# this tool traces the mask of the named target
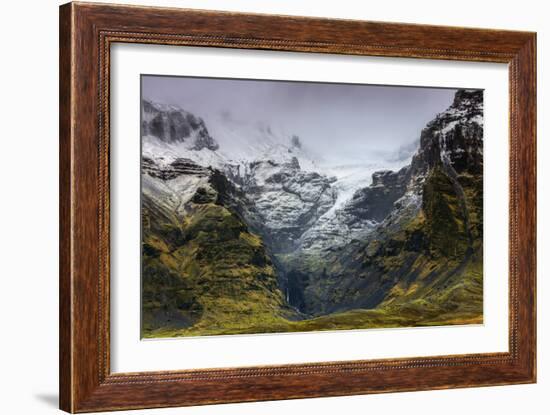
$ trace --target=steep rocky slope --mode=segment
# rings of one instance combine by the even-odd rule
[[[251,231],[237,211],[231,207],[233,197],[231,184],[217,172],[200,167],[189,160],[178,160],[170,165],[162,167],[147,158],[143,164],[144,182],[149,184],[144,188],[142,206],[142,229],[143,233],[142,252],[142,334],[147,337],[153,333],[157,336],[191,327],[205,334],[212,333],[235,332],[251,326],[271,325],[282,322],[293,316],[293,312],[286,306],[273,264],[261,239]],[[165,200],[168,194],[181,194],[178,190],[184,180],[186,196],[160,205],[159,200]],[[167,188],[167,193],[159,195],[149,189]]]
[[[155,137],[165,143],[173,144],[178,143],[188,143],[191,150],[199,150],[206,148],[213,150],[217,150],[219,146],[209,133],[203,120],[193,114],[176,107],[144,101],[142,105],[142,136],[148,136]]]
[[[302,251],[286,258],[290,280],[299,280],[302,291],[297,305],[303,312],[316,315],[361,308],[380,307],[414,309],[419,313],[432,314],[456,312],[481,316],[482,286],[482,258],[483,132],[482,117],[483,96],[481,91],[459,91],[452,105],[428,124],[421,134],[420,148],[413,158],[412,163],[398,172],[381,172],[374,175],[372,185],[357,192],[341,213],[345,221],[369,219],[380,223],[360,239],[353,239],[349,243],[324,249],[321,253]]]
[[[318,173],[303,171],[300,166],[298,160],[294,157],[290,162],[282,163],[269,160],[249,163],[249,169],[242,178],[241,185],[249,200],[256,208],[258,216],[255,220],[260,225],[259,229],[264,239],[268,240],[274,252],[281,253],[295,250],[301,236],[327,211],[331,208],[336,199],[336,194],[331,185],[332,179]]]

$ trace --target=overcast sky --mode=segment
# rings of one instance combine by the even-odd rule
[[[343,163],[371,159],[391,158],[418,140],[422,128],[438,113],[443,111],[451,104],[456,89],[385,86],[251,80],[151,76],[142,76],[142,92],[143,98],[166,104],[176,105],[208,120],[211,116],[223,114],[237,120],[247,120],[282,127],[290,133],[297,134],[305,145]]]

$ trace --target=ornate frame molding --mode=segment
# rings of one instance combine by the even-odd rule
[[[534,33],[260,15],[251,15],[176,9],[70,3],[60,8],[60,297],[60,407],[71,412],[191,405],[197,404],[340,395],[535,382],[535,356],[536,182],[536,107],[536,37]],[[110,45],[117,42],[255,49],[509,63],[510,67],[510,317],[509,352],[417,358],[315,363],[275,366],[136,373],[110,374],[109,304],[109,91]]]

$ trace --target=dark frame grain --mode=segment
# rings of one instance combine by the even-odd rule
[[[536,33],[510,31],[327,19],[99,4],[70,3],[60,7],[60,401],[60,408],[68,412],[83,412],[328,396],[527,383],[536,381],[536,39]],[[294,51],[341,54],[507,63],[509,67],[510,97],[510,273],[510,313],[509,352],[415,358],[297,364],[276,366],[135,373],[110,373],[109,333],[109,73],[110,45],[115,42]]]

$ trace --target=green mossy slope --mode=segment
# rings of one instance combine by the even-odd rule
[[[167,217],[156,217],[144,230],[143,249],[142,310],[142,336],[147,337],[160,337],[168,335],[185,335],[188,327],[203,334],[229,330],[237,332],[260,322],[268,325],[283,322],[289,314],[278,286],[273,266],[259,237],[249,232],[240,218],[225,207],[210,202],[191,204],[188,216],[179,223],[166,223]]]

